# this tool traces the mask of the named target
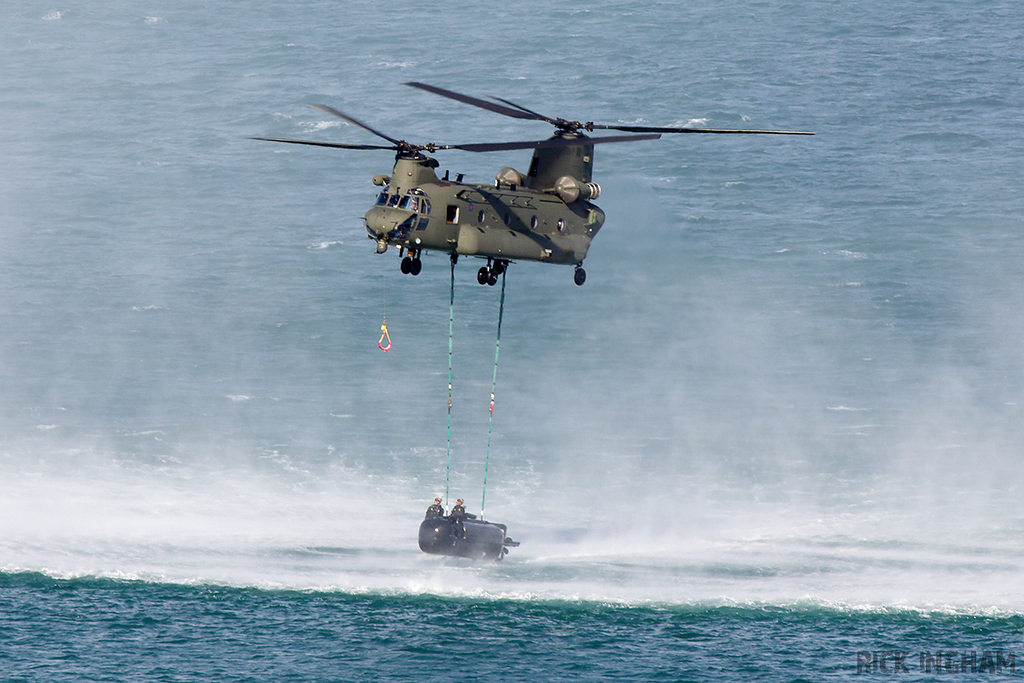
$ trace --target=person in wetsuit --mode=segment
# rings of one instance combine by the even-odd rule
[[[463,521],[467,516],[463,499],[459,498],[455,506],[453,506],[449,514],[448,519],[453,525],[456,537],[465,538],[466,532]]]
[[[441,518],[445,517],[444,507],[441,504],[441,497],[434,498],[434,503],[428,509],[426,513],[426,518]]]

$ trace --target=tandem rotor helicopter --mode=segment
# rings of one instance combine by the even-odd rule
[[[599,197],[602,188],[592,180],[595,144],[659,139],[665,133],[811,135],[815,134],[803,131],[720,129],[597,124],[549,117],[504,99],[484,100],[418,82],[410,82],[406,85],[513,118],[547,122],[555,127],[555,133],[547,140],[453,145],[415,144],[389,136],[327,105],[311,105],[386,140],[390,145],[351,144],[264,137],[252,138],[258,140],[353,150],[394,150],[395,160],[391,175],[374,175],[373,183],[382,188],[373,207],[365,215],[365,229],[381,254],[392,244],[400,249],[402,273],[417,275],[422,269],[422,251],[448,252],[454,264],[459,255],[487,258],[487,265],[478,269],[477,282],[493,286],[512,260],[574,265],[574,284],[583,285],[587,277],[582,265],[592,241],[604,223],[605,213],[591,201]],[[425,154],[447,149],[482,152],[534,149],[532,160],[526,175],[506,166],[498,172],[493,185],[463,183],[463,176],[437,178],[438,161]],[[598,130],[623,131],[633,135],[591,137],[585,134]]]

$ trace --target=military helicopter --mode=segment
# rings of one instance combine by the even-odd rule
[[[402,273],[419,275],[422,251],[448,252],[454,264],[459,255],[487,258],[487,266],[479,268],[477,279],[480,284],[494,285],[512,260],[574,265],[574,283],[583,285],[587,277],[582,265],[592,241],[604,223],[605,213],[593,203],[602,190],[592,179],[595,144],[658,139],[667,133],[814,135],[805,131],[718,129],[599,124],[549,117],[504,99],[485,100],[418,82],[410,82],[406,85],[516,119],[547,122],[555,127],[554,135],[544,140],[454,145],[415,144],[389,136],[327,105],[311,105],[386,140],[390,145],[351,144],[262,137],[252,139],[353,150],[394,150],[396,159],[390,175],[374,175],[373,183],[382,188],[373,207],[365,214],[365,229],[381,254],[394,244],[400,249]],[[435,172],[439,162],[425,154],[448,149],[482,152],[534,149],[533,157],[526,175],[508,166],[498,172],[493,185],[463,183],[463,173],[451,180],[447,171],[442,179]],[[597,130],[614,130],[634,134],[592,137],[585,134]]]

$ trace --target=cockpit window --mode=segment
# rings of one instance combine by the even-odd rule
[[[424,197],[420,197],[409,195],[407,195],[401,198],[398,208],[420,213],[425,214],[430,214],[430,201]]]
[[[397,206],[399,199],[398,194],[388,196],[387,207],[393,207]]]
[[[388,199],[388,194],[386,190],[380,192],[376,200],[375,206],[382,206],[386,204]]]

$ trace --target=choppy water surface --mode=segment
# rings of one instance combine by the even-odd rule
[[[0,317],[0,641],[0,669],[9,680],[406,678],[428,669],[433,677],[641,679],[829,678],[854,674],[864,652],[907,652],[907,670],[921,673],[921,653],[1024,653],[1021,639],[1023,322],[1021,9],[1005,1],[973,7],[921,3],[697,5],[623,3],[444,7],[366,2],[223,7],[192,3],[145,7],[103,1],[81,9],[30,4],[0,11]],[[419,553],[413,536],[423,509],[446,485],[448,262],[429,254],[419,278],[400,276],[393,253],[376,256],[360,222],[375,193],[369,177],[390,170],[390,154],[273,146],[250,135],[375,144],[371,135],[304,105],[328,103],[397,138],[445,143],[532,139],[549,134],[546,124],[515,121],[403,86],[409,80],[509,99],[549,115],[600,122],[816,130],[815,138],[687,135],[599,148],[595,172],[608,220],[587,258],[588,284],[575,288],[569,268],[515,263],[509,273],[485,511],[523,544],[498,566],[446,562]],[[451,492],[479,511],[499,292],[475,285],[473,262],[457,268]],[[442,168],[485,183],[505,165],[526,169],[528,153],[437,153]],[[395,348],[384,355],[375,344],[385,314]]]

